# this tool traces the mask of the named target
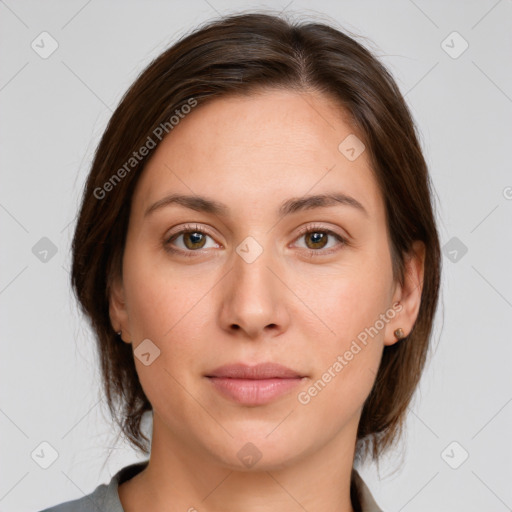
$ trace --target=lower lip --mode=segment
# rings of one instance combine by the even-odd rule
[[[244,379],[213,377],[208,377],[209,380],[220,393],[238,403],[245,405],[260,405],[268,403],[290,391],[302,382],[302,378],[282,378],[256,379]]]

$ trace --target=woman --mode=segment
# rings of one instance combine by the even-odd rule
[[[440,248],[432,205],[430,179],[411,115],[392,77],[378,60],[350,36],[318,22],[298,24],[265,14],[242,14],[212,22],[191,33],[163,53],[138,77],[115,111],[98,148],[86,186],[73,242],[72,284],[96,334],[108,405],[123,434],[135,447],[151,455],[146,462],[127,466],[88,496],[47,510],[158,511],[162,510],[235,511],[244,510],[381,511],[353,464],[370,456],[374,461],[398,439],[406,410],[423,370],[437,304],[440,278]],[[141,431],[141,418],[148,411],[153,417],[151,444]]]

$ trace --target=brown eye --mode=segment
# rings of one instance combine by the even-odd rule
[[[187,225],[182,228],[181,230],[173,234],[164,241],[164,248],[169,252],[180,253],[186,256],[193,255],[194,252],[198,252],[202,249],[207,249],[212,247],[216,248],[220,246],[215,243],[211,243],[207,247],[208,239],[213,240],[212,236],[207,233],[198,226]]]
[[[189,249],[201,249],[205,245],[206,235],[202,232],[196,231],[191,232],[184,232],[182,233],[185,246]]]
[[[325,232],[316,231],[312,231],[305,235],[306,245],[311,249],[320,249],[324,248],[327,243],[329,235],[326,235]]]
[[[311,256],[318,255],[327,255],[336,251],[346,244],[346,240],[339,234],[331,230],[324,228],[321,226],[310,226],[303,229],[298,239],[305,239],[305,249],[309,252]],[[331,238],[339,242],[330,247],[327,247],[331,240]]]

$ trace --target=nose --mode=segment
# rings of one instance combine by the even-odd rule
[[[249,258],[245,258],[243,252],[234,254],[232,269],[222,287],[220,319],[222,329],[241,337],[256,339],[275,337],[287,330],[289,322],[289,311],[286,304],[287,297],[289,292],[279,275],[279,267],[273,257],[270,250],[265,250],[253,261]]]

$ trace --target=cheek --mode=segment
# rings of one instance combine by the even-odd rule
[[[359,267],[350,269],[346,276],[334,281],[324,287],[325,293],[316,295],[317,306],[322,318],[329,327],[330,331],[317,346],[315,350],[319,356],[317,366],[318,370],[309,386],[304,388],[301,403],[305,405],[311,405],[311,411],[315,410],[320,415],[324,415],[329,408],[333,407],[350,414],[355,412],[362,406],[372,387],[381,360],[386,323],[382,318],[389,321],[391,317],[386,315],[389,300],[388,293],[391,281],[391,273],[383,272],[383,267],[369,260]]]
[[[211,310],[203,294],[212,286],[205,285],[204,278],[196,272],[192,275],[183,276],[169,271],[169,266],[155,263],[154,258],[141,251],[137,253],[127,253],[124,279],[130,328],[135,349],[142,340],[149,339],[159,348],[160,354],[156,361],[167,369],[174,375],[187,378],[185,370],[193,367],[204,353],[205,333],[209,324],[208,314]]]
[[[383,344],[377,335],[373,339],[370,335],[356,337],[361,332],[366,333],[360,326],[365,323],[359,316],[350,321],[351,327],[341,336],[333,337],[333,342],[323,345],[321,361],[317,366],[318,370],[297,396],[297,400],[306,415],[310,418],[315,418],[314,422],[323,425],[323,429],[329,430],[333,435],[338,428],[358,415],[371,390],[376,377],[382,354]],[[350,335],[350,330],[357,335]]]
[[[177,418],[197,414],[197,405],[184,390],[194,389],[194,380],[201,368],[198,362],[205,358],[204,342],[207,319],[202,298],[205,290],[182,278],[166,276],[161,267],[147,264],[149,260],[139,257],[132,257],[126,264],[127,271],[125,278],[130,328],[134,344],[136,369],[143,389],[155,411],[168,418]],[[142,340],[150,339],[157,348],[158,355],[150,365],[146,365],[137,356],[137,349]],[[178,420],[171,419],[175,429],[185,428]]]
[[[198,303],[201,297],[202,289],[191,280],[184,280],[181,275],[175,275],[169,266],[154,257],[150,251],[138,250],[128,245],[125,255],[123,279],[127,298],[127,308],[130,325],[130,331],[135,342],[147,338],[163,341],[193,312],[194,305]]]
[[[384,276],[381,267],[378,273],[371,272],[371,267],[353,269],[345,275],[324,284],[323,293],[318,293],[313,297],[310,293],[308,299],[315,301],[314,307],[331,331],[329,337],[338,350],[346,346],[349,341],[359,335],[364,339],[364,333],[373,326],[381,314],[385,313],[388,306],[390,282],[390,276]],[[378,337],[384,333],[379,331]]]

